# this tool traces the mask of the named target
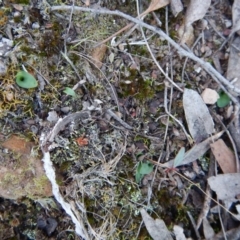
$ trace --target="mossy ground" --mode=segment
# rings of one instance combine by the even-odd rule
[[[163,120],[166,115],[164,111],[164,101],[165,79],[158,70],[152,60],[146,46],[128,46],[123,50],[112,48],[109,44],[100,70],[95,67],[91,59],[95,44],[114,33],[119,29],[126,25],[126,21],[118,17],[85,13],[72,14],[72,42],[67,42],[64,37],[69,27],[69,14],[62,11],[57,15],[47,13],[48,21],[38,8],[37,13],[30,12],[30,24],[23,25],[24,15],[15,20],[15,24],[22,24],[24,28],[22,37],[16,34],[15,43],[18,47],[15,55],[17,63],[10,62],[6,76],[0,76],[1,85],[0,100],[0,119],[1,135],[3,139],[12,133],[21,133],[34,142],[39,145],[41,132],[50,132],[55,123],[47,120],[48,113],[53,110],[59,118],[94,106],[97,110],[91,112],[91,119],[86,122],[71,123],[64,128],[55,139],[55,148],[50,154],[57,173],[57,181],[66,200],[74,204],[77,210],[81,202],[87,211],[83,215],[83,221],[88,222],[97,235],[104,239],[151,239],[143,225],[140,210],[143,206],[155,218],[162,218],[171,231],[174,224],[181,224],[183,228],[190,229],[187,211],[194,212],[194,207],[188,203],[184,205],[182,191],[188,192],[188,183],[183,180],[183,189],[179,190],[174,177],[170,179],[162,169],[157,169],[154,183],[151,187],[152,193],[149,201],[149,188],[153,175],[146,176],[139,185],[135,180],[136,168],[139,161],[158,160],[160,153],[170,152],[170,158],[174,157],[176,145],[188,145],[187,141],[176,137],[172,130],[182,132],[171,118],[167,140],[169,146],[163,146],[166,124]],[[73,232],[67,232],[68,228],[74,229],[73,223],[60,210],[50,209],[46,210],[35,201],[23,198],[17,218],[20,223],[16,228],[26,239],[47,239],[49,238],[36,227],[37,215],[50,215],[58,219],[59,226],[53,236],[59,236],[61,232],[66,232],[65,239],[77,239]],[[33,90],[25,90],[18,87],[15,82],[15,77],[22,64],[30,71],[37,75],[38,81],[42,84],[40,88]],[[155,36],[149,41],[155,46],[156,60],[164,62],[169,52],[167,43]],[[172,114],[183,119],[183,110],[181,96],[178,91],[173,90],[174,101],[172,105]],[[111,6],[135,16],[135,1],[128,1],[120,6],[119,1],[111,1]],[[0,209],[7,216],[4,224],[12,229],[11,213],[17,207],[6,200],[0,199],[5,203],[9,212]],[[134,128],[130,132],[106,113],[106,109],[113,109],[120,118]],[[77,97],[73,98],[63,93],[66,87],[74,87],[81,79],[86,82],[76,89]],[[175,78],[177,84],[181,82],[181,62],[176,55]],[[36,187],[41,189],[47,179],[42,177],[34,181]],[[4,182],[16,182],[16,176],[5,174]],[[81,146],[75,140],[82,136],[88,140],[88,144]],[[10,17],[1,18],[4,12],[0,10],[0,29]],[[39,29],[32,29],[33,19],[41,25]],[[137,39],[143,39],[139,30],[132,35]],[[176,38],[174,30],[169,32],[172,37]],[[112,62],[109,56],[112,52],[115,57]],[[13,3],[27,4],[27,1]],[[151,15],[145,21],[152,21]],[[99,105],[95,104],[97,100],[102,101]],[[70,60],[64,57],[63,52]]]

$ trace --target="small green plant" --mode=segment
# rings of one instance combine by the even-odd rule
[[[180,165],[180,164],[184,159],[185,152],[185,148],[183,147],[182,147],[177,154],[174,160],[174,164],[173,167],[175,168]]]
[[[68,87],[67,86],[63,92],[67,94],[68,95],[73,96],[71,97],[76,97],[77,95],[73,89]]]
[[[38,86],[38,82],[37,81],[32,75],[25,71],[19,71],[16,76],[16,82],[20,87],[28,89],[32,88],[36,88]]]
[[[230,102],[230,98],[224,91],[220,91],[219,95],[219,99],[217,101],[217,106],[220,108],[226,107]]]
[[[138,182],[139,184],[144,176],[145,175],[146,175],[152,172],[153,170],[153,164],[152,164],[149,162],[139,162],[136,170],[136,176],[135,176],[137,184]]]

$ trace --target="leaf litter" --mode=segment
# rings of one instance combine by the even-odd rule
[[[14,203],[6,199],[16,199],[22,203],[12,225],[1,222],[8,231],[8,237],[14,237],[13,226],[25,237],[34,236],[30,239],[45,239],[49,237],[67,239],[79,239],[79,235],[87,239],[151,239],[158,239],[158,235],[170,237],[172,233],[178,239],[193,238],[213,238],[219,235],[213,227],[212,216],[219,218],[213,207],[223,207],[229,223],[233,216],[238,219],[238,214],[233,215],[231,206],[238,208],[236,201],[239,195],[237,166],[238,154],[234,149],[239,149],[238,138],[232,135],[239,133],[238,112],[234,110],[233,105],[237,107],[236,94],[238,76],[233,63],[238,53],[233,45],[238,45],[237,36],[232,34],[233,40],[226,43],[230,50],[220,46],[224,41],[223,36],[232,23],[232,33],[237,32],[238,14],[237,1],[231,6],[227,0],[223,4],[194,1],[185,4],[185,12],[179,1],[171,1],[171,6],[174,16],[165,10],[170,1],[151,1],[149,6],[141,5],[145,23],[149,26],[161,26],[161,21],[169,25],[162,26],[163,31],[170,31],[171,41],[163,41],[149,30],[144,30],[146,39],[136,27],[120,41],[119,49],[115,44],[110,48],[106,45],[95,46],[122,29],[126,29],[134,25],[123,18],[106,14],[107,8],[115,9],[137,17],[136,5],[129,1],[123,4],[113,0],[110,7],[108,1],[101,1],[100,5],[87,1],[88,11],[103,11],[101,15],[91,13],[75,12],[78,6],[73,8],[66,5],[51,7],[53,3],[47,2],[48,12],[44,4],[33,6],[21,4],[6,14],[0,9],[1,20],[0,25],[4,27],[6,37],[17,42],[13,54],[7,55],[5,51],[13,51],[12,47],[3,45],[1,56],[12,60],[3,62],[3,69],[9,68],[1,77],[0,107],[1,143],[2,154],[1,167],[7,167],[2,176],[4,181],[20,170],[19,165],[29,166],[29,180],[40,199],[33,198],[31,192],[23,190],[28,186],[20,180],[14,187],[6,184],[2,192],[21,188],[21,195],[12,197],[4,196],[1,201],[6,208],[0,212],[6,216],[6,221],[11,219]],[[34,187],[36,174],[35,164],[40,164],[41,152],[37,151],[38,157],[32,162],[31,153],[41,140],[47,176],[53,185],[55,198],[43,198],[52,196],[41,192],[43,185],[38,189]],[[21,65],[27,66],[42,82],[39,91],[35,89],[20,89],[15,83],[15,77]],[[22,134],[34,144],[24,158],[18,153],[13,155],[5,144],[10,133]],[[230,83],[215,81],[222,78],[207,70],[213,53],[220,49],[218,65],[226,73]],[[189,45],[188,53],[191,59],[183,66],[183,57],[166,43],[172,43],[172,39]],[[216,105],[217,94],[221,88],[229,97],[228,103],[224,106]],[[197,207],[197,190],[205,201],[210,200],[214,206],[210,208],[205,208],[201,218],[202,200]],[[178,39],[177,31],[182,25],[185,36],[187,30],[191,28],[190,34],[185,39]],[[29,213],[28,217],[38,228],[32,228],[22,217],[27,206]],[[222,203],[203,187],[207,185],[206,178]],[[235,230],[235,226],[229,224],[224,230],[228,235]],[[9,138],[12,147],[21,146],[16,141]],[[152,51],[151,56],[143,40],[147,40]],[[215,174],[212,168],[211,161],[216,161],[217,167]],[[195,225],[199,214],[198,225],[203,224],[203,231]],[[227,135],[226,127],[230,123],[231,135]],[[164,169],[173,167],[178,169],[167,173]],[[25,16],[21,15],[22,7],[29,13]],[[49,11],[54,10],[57,15],[49,15]],[[11,24],[16,26],[10,35]],[[48,205],[52,201],[61,205]],[[74,234],[66,229],[77,230]],[[212,79],[203,69],[212,74]],[[166,15],[167,21],[162,16],[163,11]],[[151,58],[155,54],[155,64]],[[57,14],[56,7],[62,11]],[[2,230],[1,240],[5,238]],[[193,140],[189,141],[189,132]],[[206,68],[202,68],[202,60]],[[59,211],[62,207],[66,212]],[[68,10],[73,11],[69,16]],[[143,219],[145,226],[141,225]]]

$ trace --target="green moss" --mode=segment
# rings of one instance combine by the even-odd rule
[[[148,149],[150,147],[151,141],[151,140],[142,136],[138,135],[136,135],[134,139],[135,142],[140,142],[144,143],[144,144]]]
[[[132,81],[130,79],[134,76],[135,76],[135,74],[131,76],[128,81],[130,81],[132,82],[129,84],[123,83],[125,82],[120,83],[120,88],[121,86],[123,96],[125,97],[129,96],[133,96],[137,99],[141,100],[142,102],[145,100],[151,99],[154,95],[155,91],[153,85],[153,81],[150,79],[145,80],[140,77],[141,78],[134,78]]]
[[[39,191],[44,190],[44,189],[49,183],[49,181],[46,175],[42,175],[41,177],[35,178],[34,179],[34,183],[35,187],[39,189]]]
[[[24,53],[29,56],[29,55],[33,54],[37,54],[37,51],[34,49],[33,49],[30,47],[26,45],[22,45],[20,48],[20,50]]]
[[[161,214],[161,216],[164,221],[168,226],[170,229],[174,224],[178,224],[180,222],[186,225],[189,223],[187,217],[187,212],[189,209],[181,203],[182,199],[176,196],[171,196],[169,190],[167,189],[161,189],[157,194],[157,198],[160,206],[162,207],[163,211]]]

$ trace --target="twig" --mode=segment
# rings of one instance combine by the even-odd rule
[[[116,11],[112,11],[107,9],[95,9],[80,7],[75,7],[74,10],[77,11],[81,11],[97,13],[102,14],[107,14],[120,16],[127,19],[148,29],[156,33],[163,38],[169,42],[181,55],[189,58],[198,63],[199,63],[206,72],[213,77],[214,81],[216,79],[227,87],[228,89],[240,94],[240,89],[231,84],[228,80],[224,77],[215,69],[213,67],[210,63],[206,62],[203,60],[194,55],[193,53],[186,50],[178,44],[163,32],[162,30],[148,24],[147,24],[140,20],[136,18],[132,17],[117,10]],[[72,9],[72,6],[52,6],[49,11],[58,11],[56,10],[68,11]],[[237,99],[232,96],[230,96],[234,103],[238,105],[239,105]]]
[[[204,218],[206,218],[210,208],[211,199],[207,196],[211,196],[211,190],[209,184],[208,184],[205,191],[206,193],[204,201],[201,212],[199,215],[197,222],[197,228],[198,230]],[[208,177],[206,178],[211,178],[209,177],[214,176],[214,158],[212,153],[211,152],[210,161],[208,172]]]
[[[198,229],[194,220],[194,219],[189,211],[187,211],[188,216],[191,222],[193,227],[198,240],[202,240],[201,239]]]
[[[113,112],[111,111],[113,110],[108,109],[106,112],[112,117],[116,120],[123,126],[127,129],[131,130],[134,128],[132,127],[126,123]]]

